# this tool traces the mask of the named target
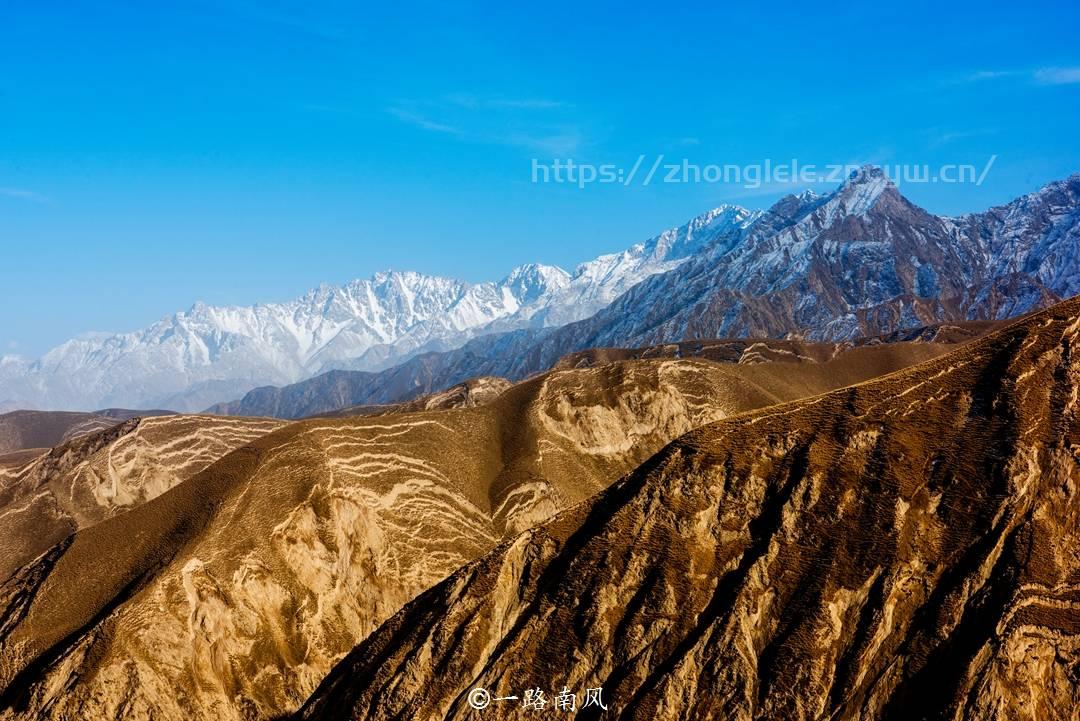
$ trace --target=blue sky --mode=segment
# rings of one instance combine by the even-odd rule
[[[0,11],[0,351],[35,355],[81,331],[134,329],[194,302],[239,303],[288,299],[323,281],[339,283],[386,268],[411,269],[478,280],[498,278],[517,263],[539,261],[569,266],[603,252],[618,250],[725,201],[761,208],[800,186],[774,184],[751,190],[737,184],[565,185],[531,183],[531,161],[564,158],[629,167],[639,155],[700,164],[741,164],[798,159],[800,163],[972,163],[998,156],[982,185],[907,185],[901,190],[933,212],[979,210],[1080,170],[1080,7],[1075,3],[890,3],[761,5],[550,2],[527,9],[515,3],[270,3],[256,2],[114,3],[7,0]]]

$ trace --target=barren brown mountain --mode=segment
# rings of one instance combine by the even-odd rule
[[[94,413],[51,411],[18,410],[0,415],[0,455],[19,450],[38,448],[51,448],[73,438],[109,427],[138,414],[133,412],[127,417]]]
[[[969,341],[1003,326],[1000,321],[968,321],[957,323],[942,323],[898,331],[884,336],[874,336],[839,342],[817,342],[801,340],[766,340],[754,338],[708,339],[661,344],[637,348],[594,348],[565,355],[553,366],[557,369],[588,367],[619,360],[674,358],[699,358],[721,363],[752,364],[771,362],[802,363],[819,363],[832,362],[828,369],[831,373],[839,372],[844,377],[851,377],[851,372],[839,368],[880,363],[879,358],[888,363],[895,363],[894,358],[915,354],[924,359],[948,349],[926,349],[919,351],[901,345],[912,343],[931,343],[953,345]],[[891,350],[862,350],[870,346],[893,345]],[[844,360],[835,362],[841,355]]]
[[[24,451],[0,455],[0,580],[7,579],[10,574],[80,528],[87,527],[151,499],[212,464],[227,453],[283,424],[269,419],[164,415],[148,418],[134,418],[121,422],[114,421],[102,430],[82,433],[49,451]]]
[[[236,450],[158,497],[64,538],[0,586],[0,719],[263,719],[296,710],[342,657],[412,598],[501,542],[596,494],[680,434],[728,415],[820,392],[941,354],[945,344],[904,343],[865,349],[865,362],[848,363],[843,354],[831,360],[740,365],[693,360],[624,361],[586,369],[555,371],[510,388],[482,406],[395,415],[312,420],[288,424]]]
[[[548,714],[558,692],[575,693],[580,718],[661,719],[889,719],[1025,719],[1076,721],[1080,700],[1080,412],[1080,300],[1072,300],[904,372],[823,395],[745,414],[688,433],[598,496],[508,541],[410,603],[338,665],[298,716],[301,720],[478,718],[468,699],[490,702],[482,718],[525,718],[522,701],[544,692]],[[600,688],[608,711],[582,706],[588,688]]]
[[[485,376],[471,379],[437,392],[428,394],[406,402],[386,405],[356,405],[317,415],[312,417],[344,417],[356,415],[384,415],[429,410],[438,410],[475,407],[490,402],[513,384],[509,380],[497,377]]]

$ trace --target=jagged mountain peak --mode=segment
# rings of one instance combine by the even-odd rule
[[[529,263],[514,268],[504,279],[499,282],[499,286],[508,289],[521,305],[525,305],[535,302],[545,296],[559,291],[568,286],[571,281],[571,275],[563,269],[556,266],[536,263]]]
[[[887,176],[881,167],[871,163],[867,163],[851,171],[842,185],[846,186],[849,185],[861,184],[883,180],[888,180]]]
[[[897,188],[880,167],[872,165],[865,165],[860,168],[852,171],[848,177],[830,199],[830,203],[842,204],[843,212],[850,215],[863,216],[873,208],[882,195],[886,195],[895,200],[903,198]]]
[[[550,284],[558,286],[565,285],[571,278],[570,273],[557,266],[538,263],[527,263],[516,267],[501,281],[499,285],[509,285],[521,282],[540,283]]]
[[[725,250],[731,243],[716,243],[717,237],[725,237],[731,240],[739,240],[744,234],[763,213],[759,210],[751,210],[741,206],[729,204],[723,204],[697,216],[681,226],[670,229],[630,250],[641,248],[639,252],[671,260],[688,257],[699,252],[706,246],[720,246],[716,250]]]

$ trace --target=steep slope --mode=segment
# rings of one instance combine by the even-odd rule
[[[830,370],[829,363],[726,365],[697,360],[616,362],[595,368],[556,371],[509,388],[483,406],[385,416],[311,420],[290,424],[249,444],[153,500],[71,536],[16,573],[0,590],[0,719],[263,719],[298,708],[337,660],[410,599],[501,541],[595,494],[677,436],[697,426],[738,412],[821,391],[868,369],[872,363]]]
[[[134,333],[90,335],[64,343],[35,361],[9,356],[0,358],[0,403],[16,402],[23,407],[76,409],[121,405],[194,411],[264,384],[287,384],[330,369],[380,370],[420,352],[450,350],[476,335],[497,330],[550,326],[587,317],[648,275],[672,269],[710,245],[729,246],[739,240],[758,214],[733,206],[724,206],[627,250],[581,264],[572,275],[556,267],[530,263],[515,269],[501,281],[476,284],[410,272],[386,272],[339,287],[322,286],[293,301],[242,307],[214,307],[199,303]]]
[[[280,420],[169,415],[116,422],[97,432],[85,433],[46,452],[0,455],[0,580],[5,579],[14,571],[78,529],[88,527],[152,499],[200,471],[233,450],[282,425]]]
[[[550,702],[564,686],[574,693],[602,687],[607,719],[981,719],[1075,719],[1080,702],[1080,372],[1080,300],[1056,306],[947,355],[879,380],[719,422],[682,437],[601,495],[501,545],[409,604],[339,665],[301,712],[298,719],[474,719],[467,698],[475,687],[503,697],[541,688]],[[519,704],[500,702],[484,711],[485,718],[521,718]],[[600,718],[599,708],[580,709],[582,718]]]

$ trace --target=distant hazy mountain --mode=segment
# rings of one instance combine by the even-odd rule
[[[631,347],[718,337],[788,337],[837,341],[946,322],[1004,319],[1046,306],[1080,293],[1080,173],[1002,206],[957,218],[935,216],[909,202],[877,167],[854,172],[836,191],[822,196],[809,192],[786,197],[761,216],[735,242],[702,245],[694,255],[671,270],[649,276],[589,318],[557,328],[528,329],[476,338],[454,351],[418,357],[370,377],[314,378],[283,389],[258,389],[237,402],[217,408],[250,415],[268,414],[292,417],[299,408],[327,410],[333,399],[320,393],[319,387],[350,388],[349,404],[384,403],[450,386],[472,376],[489,375],[518,379],[553,366],[564,355],[593,347]]]
[[[649,275],[670,270],[709,247],[736,244],[759,213],[726,205],[620,253],[602,256],[579,266],[573,274],[552,266],[529,264],[517,268],[501,281],[476,284],[411,272],[386,272],[339,287],[322,286],[293,301],[242,307],[214,307],[199,303],[139,331],[121,334],[99,334],[70,340],[35,360],[9,356],[0,359],[0,401],[7,407],[86,409],[104,406],[153,407],[196,410],[223,398],[235,397],[258,385],[291,383],[331,369],[380,370],[419,352],[452,349],[480,333],[557,325],[587,317]]]

